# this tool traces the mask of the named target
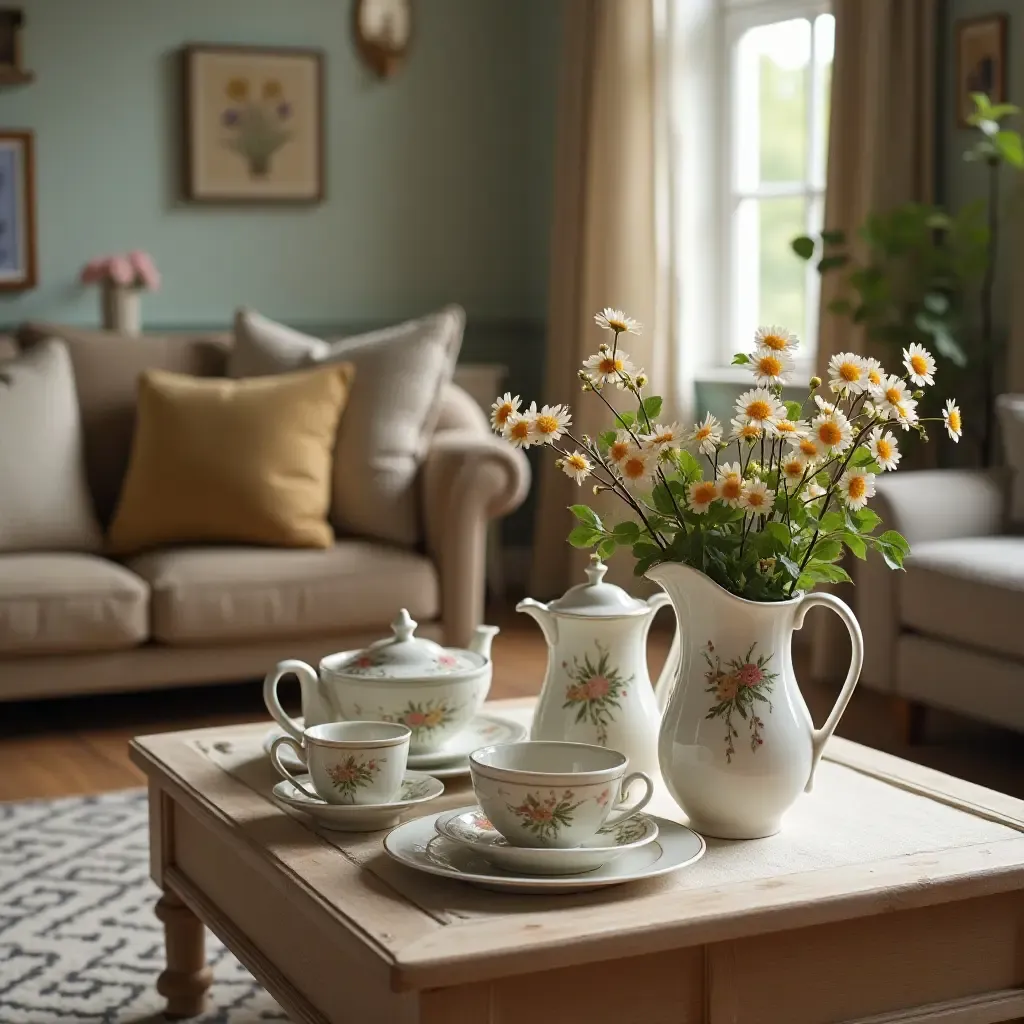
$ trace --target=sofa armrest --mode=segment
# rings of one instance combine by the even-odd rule
[[[420,475],[427,550],[437,565],[440,578],[443,626],[446,644],[466,647],[476,626],[482,622],[485,599],[487,531],[488,521],[516,509],[525,499],[530,483],[530,468],[524,454],[488,432],[484,427],[438,430],[433,437]]]
[[[879,530],[897,530],[911,545],[910,564],[916,543],[999,534],[1004,529],[1007,492],[1009,477],[1004,470],[964,470],[915,471],[876,477],[877,493],[871,504],[883,520]],[[901,630],[899,598],[901,573],[889,569],[879,554],[871,552],[866,562],[857,563],[855,570],[857,616],[864,636],[865,652],[862,682],[870,688],[890,693],[895,689],[896,644]]]

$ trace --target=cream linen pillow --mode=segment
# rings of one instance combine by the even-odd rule
[[[122,556],[169,544],[236,543],[291,547],[326,548],[334,541],[327,519],[333,447],[352,376],[351,365],[339,364],[300,373],[240,381],[194,378],[165,371],[147,371],[140,379],[136,425],[127,477],[108,536],[108,550]]]
[[[411,547],[420,539],[419,505],[415,479],[440,412],[440,394],[451,379],[460,348],[465,319],[463,309],[453,305],[431,315],[370,333],[328,342],[297,332],[249,310],[238,310],[235,320],[235,344],[229,364],[229,377],[239,377],[291,370],[300,367],[343,360],[354,365],[356,380],[339,432],[335,455],[331,520],[341,533],[378,538]]]
[[[1015,526],[1024,528],[1024,394],[1005,394],[997,397],[997,412],[999,417],[1007,463],[1013,472],[1011,490],[1009,517]]]
[[[99,551],[102,539],[86,481],[80,413],[70,357],[64,343],[50,339],[14,359],[0,364],[0,551]]]

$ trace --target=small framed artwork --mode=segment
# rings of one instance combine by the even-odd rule
[[[956,22],[956,81],[957,124],[961,127],[968,127],[968,117],[975,111],[971,93],[985,93],[993,103],[1002,103],[1006,100],[1007,20],[1006,15],[989,15]]]
[[[323,61],[321,50],[192,44],[183,50],[184,198],[204,202],[273,202],[316,203],[324,198],[324,114]]]
[[[15,291],[33,289],[36,284],[36,255],[33,133],[25,131],[0,131],[0,291]]]

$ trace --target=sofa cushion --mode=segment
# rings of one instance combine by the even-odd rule
[[[1011,521],[1017,528],[1024,528],[1024,394],[1005,394],[997,397],[997,411],[1001,427],[1002,437],[1007,463],[1011,470],[1012,476],[1009,515]]]
[[[915,544],[906,563],[906,574],[900,581],[900,609],[902,626],[945,641],[959,643],[1004,656],[1024,658],[1024,537],[998,536],[937,541]]]
[[[398,609],[405,606],[413,617],[427,622],[439,616],[440,602],[437,574],[428,558],[406,551],[354,540],[341,542],[326,550],[271,549],[240,547],[181,548],[147,553],[126,563],[152,587],[152,635],[163,643],[180,645],[320,635],[378,628],[383,635]]]
[[[141,579],[122,566],[91,554],[0,554],[0,652],[4,655],[69,654],[130,648],[144,642],[148,636],[149,589]]]
[[[80,417],[71,363],[65,345],[53,339],[0,366],[0,552],[29,551],[98,551],[101,545],[101,531],[95,517],[85,475]]]
[[[234,346],[229,369],[232,377],[278,373],[318,363],[344,361],[355,366],[355,381],[347,412],[340,422],[336,451],[331,520],[340,533],[413,546],[420,538],[419,510],[415,479],[440,414],[445,385],[450,382],[461,344],[465,318],[462,308],[453,305],[431,315],[359,336],[327,342],[299,333],[247,309],[236,313]]]
[[[222,335],[176,336],[125,336],[114,332],[90,330],[51,324],[29,324],[21,327],[17,336],[22,346],[29,347],[51,338],[59,338],[67,344],[73,366],[82,420],[87,475],[96,512],[102,524],[107,525],[112,517],[128,464],[134,428],[138,377],[147,369],[160,369],[197,376],[225,376],[230,338]]]

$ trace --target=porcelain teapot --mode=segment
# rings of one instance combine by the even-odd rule
[[[602,581],[608,567],[594,554],[586,571],[589,582],[572,587],[560,598],[546,605],[528,597],[517,605],[517,611],[530,615],[541,627],[548,645],[547,671],[531,730],[532,740],[560,740],[602,745],[627,755],[631,770],[657,771],[660,711],[678,671],[680,643],[678,628],[656,688],[652,689],[647,667],[646,640],[656,611],[672,602],[661,592],[642,602],[619,587]]]

